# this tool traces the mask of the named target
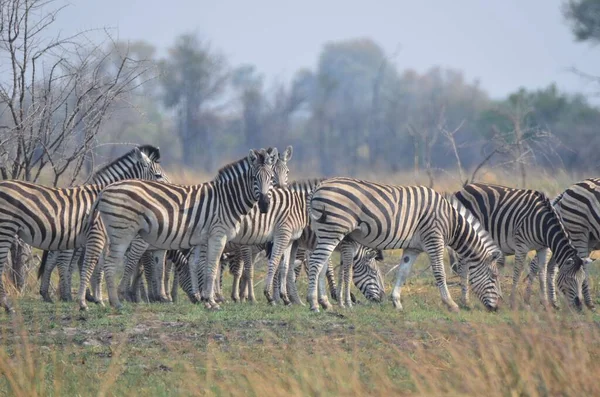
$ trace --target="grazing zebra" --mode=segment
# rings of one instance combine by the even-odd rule
[[[223,167],[213,181],[196,185],[184,186],[145,181],[135,181],[117,182],[104,189],[94,204],[94,208],[100,216],[106,229],[106,234],[96,233],[88,238],[83,272],[79,292],[79,303],[82,310],[86,310],[85,291],[89,278],[89,273],[104,246],[106,235],[108,244],[103,255],[105,275],[111,307],[121,308],[116,291],[114,276],[117,264],[122,264],[125,253],[130,244],[138,235],[154,249],[194,249],[192,280],[194,296],[199,299],[196,268],[199,263],[206,263],[205,283],[202,290],[202,297],[207,308],[220,308],[215,300],[213,287],[221,254],[228,240],[234,236],[241,220],[258,202],[259,211],[268,212],[273,188],[273,167],[278,155],[275,148],[271,153],[264,149],[257,150],[251,149],[247,157]]]
[[[477,218],[492,237],[504,255],[515,255],[512,290],[510,300],[511,307],[515,308],[518,283],[524,261],[529,250],[537,250],[536,259],[541,264],[539,274],[542,304],[547,304],[547,297],[545,285],[546,273],[546,259],[549,249],[553,251],[553,258],[560,268],[559,285],[573,303],[580,305],[577,277],[580,269],[584,263],[571,243],[560,219],[547,197],[542,193],[534,190],[510,188],[502,186],[479,183],[464,185],[462,190],[455,193],[454,197],[468,209]],[[524,300],[529,303],[530,288]],[[463,282],[463,295],[467,289]],[[530,277],[534,278],[535,274],[531,272]]]
[[[350,240],[344,240],[342,244],[355,244],[354,257],[350,261],[341,259],[338,289],[334,280],[334,270],[330,259],[328,263],[327,274],[328,286],[333,299],[338,301],[341,306],[352,307],[352,302],[356,300],[350,291],[350,286],[349,279],[352,278],[353,283],[369,301],[382,302],[385,295],[385,288],[382,274],[376,262],[384,260],[383,251],[368,248]],[[298,279],[303,263],[307,261],[311,251],[305,248],[298,249],[297,264],[294,268],[294,282]],[[278,292],[280,283],[285,281],[282,277],[275,277],[275,283],[274,290]],[[288,280],[288,290],[293,290],[297,295],[297,288],[291,286],[289,277]],[[308,275],[308,267],[304,266],[307,277]],[[346,273],[345,267],[349,267],[351,271]],[[310,235],[314,236],[314,232],[310,231]],[[314,249],[314,243],[309,245]],[[346,299],[341,298],[346,293]],[[316,243],[316,236],[314,240]]]
[[[398,269],[392,299],[396,308],[402,309],[400,298],[401,287],[418,255],[424,251],[429,255],[435,279],[443,301],[450,310],[457,311],[459,306],[452,300],[447,287],[443,261],[444,246],[451,246],[469,267],[473,289],[488,310],[496,310],[500,292],[497,269],[495,263],[500,254],[492,239],[465,208],[450,202],[434,190],[420,186],[393,186],[347,178],[333,178],[322,182],[313,192],[309,200],[311,225],[317,237],[317,245],[309,260],[309,281],[308,298],[311,310],[318,311],[317,294],[317,277],[320,281],[318,302],[325,308],[331,307],[323,288],[323,266],[335,248],[347,237],[365,246],[382,250],[404,248],[403,257]],[[342,255],[346,255],[347,246],[342,245]]]
[[[293,148],[290,144],[283,152],[279,152],[278,156],[273,168],[274,174],[274,183],[275,187],[282,188],[286,187],[288,183],[289,173],[288,163],[291,159],[293,154]],[[161,286],[160,290],[153,293],[161,300],[170,300],[166,294],[166,290],[162,289],[162,285],[167,285],[166,282],[159,280],[167,274],[164,269],[164,265],[159,258],[151,262],[151,251],[145,254],[147,257],[142,259],[147,263],[154,263],[157,268],[148,272],[154,281],[152,286]],[[137,260],[139,256],[131,255],[128,258],[123,278],[119,286],[119,295],[124,296],[130,282],[132,270],[142,262]],[[232,294],[232,299],[235,301],[239,300],[239,296]],[[274,149],[269,147],[268,152]],[[259,211],[255,208],[254,213]],[[237,277],[237,282],[239,283],[239,277]],[[226,247],[225,252],[229,251]],[[221,288],[220,283],[218,290]],[[236,279],[234,276],[234,284]]]
[[[591,251],[600,249],[600,178],[590,178],[570,186],[553,200],[552,205],[558,214],[569,236],[572,245],[580,257],[586,258],[590,255]],[[558,308],[555,286],[555,280],[557,268],[554,254],[548,264],[547,277],[547,285],[548,293],[552,306]],[[584,260],[585,277],[582,284],[583,299],[588,309],[595,310],[595,306],[591,297],[589,286],[589,275],[586,267],[592,260]],[[535,257],[531,264],[531,273],[536,271],[539,265]],[[528,291],[531,287],[532,279],[528,278]],[[561,286],[561,276],[559,271],[558,285]],[[568,294],[568,290],[561,289],[563,293]]]
[[[158,162],[160,157],[159,149],[148,144],[134,149],[105,166],[94,175],[91,184],[65,189],[47,187],[27,182],[13,180],[0,182],[0,275],[1,275],[10,247],[17,236],[31,246],[45,250],[72,250],[84,245],[86,238],[86,232],[90,222],[88,218],[93,204],[101,190],[106,186],[118,180],[137,178],[160,180],[164,178],[164,174]],[[8,311],[13,311],[5,293],[4,286],[0,277],[0,305]],[[63,291],[68,291],[69,286],[63,285]]]

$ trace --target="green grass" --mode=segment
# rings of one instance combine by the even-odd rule
[[[507,395],[513,393],[531,395],[593,393],[599,391],[594,380],[598,370],[600,316],[594,313],[546,312],[536,305],[513,312],[504,307],[497,313],[487,313],[477,302],[472,309],[450,314],[443,305],[423,255],[403,291],[404,312],[395,311],[389,299],[382,305],[363,303],[350,310],[337,308],[316,314],[303,307],[268,306],[260,295],[258,304],[226,304],[220,312],[206,311],[202,306],[190,304],[181,293],[179,302],[174,304],[126,304],[121,312],[93,305],[86,313],[80,312],[75,303],[46,304],[31,292],[14,301],[18,315],[0,315],[0,393],[12,395],[123,395],[133,393],[141,395],[262,395],[269,393],[299,395],[344,395],[401,393]],[[450,278],[451,292],[457,302],[460,294],[455,278]],[[567,388],[573,376],[591,381]],[[393,254],[386,257],[385,272],[399,257]],[[386,278],[388,295],[394,278],[391,273]],[[593,368],[581,367],[586,353]],[[505,292],[511,284],[506,278],[503,283]],[[225,281],[226,293],[231,281],[227,275]],[[306,291],[304,282],[299,291]]]

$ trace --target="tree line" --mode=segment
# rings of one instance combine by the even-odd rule
[[[598,168],[600,110],[581,95],[563,93],[553,84],[538,90],[517,89],[505,98],[492,99],[478,81],[467,81],[460,70],[434,67],[423,73],[413,70],[401,51],[389,54],[370,38],[358,38],[324,43],[314,68],[298,70],[290,81],[272,81],[253,65],[232,65],[218,49],[206,39],[190,32],[178,36],[162,58],[151,43],[107,40],[91,47],[81,34],[67,38],[44,36],[60,8],[48,14],[47,0],[1,0],[0,51],[8,62],[9,74],[0,83],[0,176],[35,180],[48,173],[53,184],[70,185],[87,173],[105,158],[112,158],[128,148],[117,143],[152,143],[160,146],[166,163],[211,172],[252,147],[295,145],[295,170],[326,176],[339,174],[360,175],[365,169],[385,173],[408,171],[428,176],[430,185],[441,170],[458,170],[461,180],[475,179],[483,166],[513,167],[523,185],[530,166],[586,172]],[[592,7],[600,8],[598,0],[565,1],[563,12],[577,40],[597,42],[600,22],[589,17]]]

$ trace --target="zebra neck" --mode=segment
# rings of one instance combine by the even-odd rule
[[[113,164],[108,166],[95,175],[90,183],[104,188],[109,185],[118,181],[135,178],[135,175],[131,175],[130,172],[126,172],[123,168],[119,167],[115,164]]]
[[[243,216],[247,215],[252,209],[256,205],[257,201],[253,198],[252,183],[250,176],[248,174],[245,179],[239,179],[223,180],[214,182],[219,197],[220,207],[226,211],[228,218],[233,220],[235,222],[239,222]]]

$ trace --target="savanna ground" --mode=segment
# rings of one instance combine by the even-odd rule
[[[456,395],[600,395],[600,383],[596,381],[600,370],[600,315],[586,311],[579,313],[568,310],[564,301],[560,311],[545,311],[539,304],[537,283],[531,306],[511,311],[504,304],[497,313],[487,313],[472,295],[473,308],[456,314],[448,312],[442,304],[426,256],[422,255],[402,292],[404,312],[395,311],[389,299],[394,274],[386,275],[387,297],[384,304],[369,304],[355,291],[362,303],[351,310],[337,308],[316,314],[303,307],[267,306],[262,295],[262,284],[256,285],[258,304],[225,304],[220,312],[210,312],[198,305],[192,305],[180,291],[179,302],[172,304],[126,304],[121,312],[95,306],[85,313],[80,312],[75,303],[44,304],[37,294],[38,282],[31,276],[25,292],[18,298],[13,294],[17,315],[0,314],[0,394],[23,396],[46,395],[268,395],[376,395],[391,394]],[[400,251],[388,252],[382,267],[384,274],[400,259]],[[509,295],[512,257],[503,271],[503,292]],[[460,295],[457,279],[448,272],[451,294],[458,303]],[[569,184],[551,181],[546,191],[553,194]],[[593,296],[598,297],[599,272],[593,271]],[[231,279],[228,273],[224,279],[225,293],[230,291]],[[304,273],[301,278],[301,294],[307,292]],[[261,264],[256,280],[260,280],[264,269]]]

